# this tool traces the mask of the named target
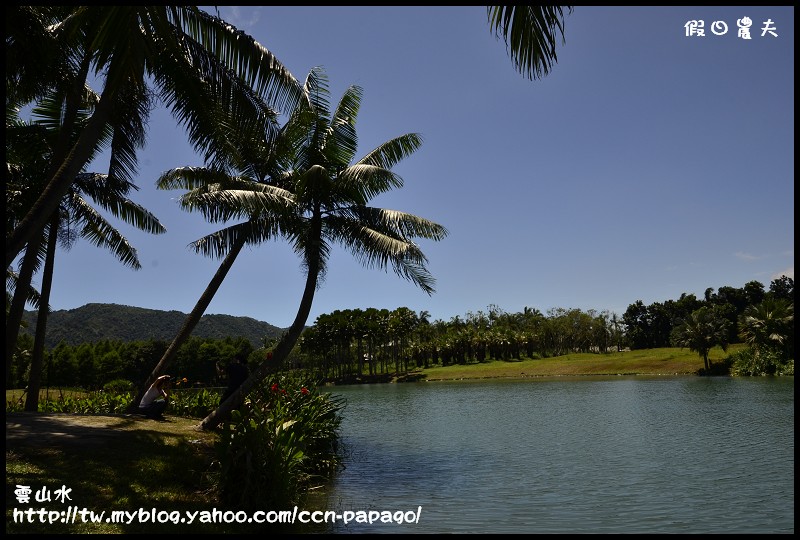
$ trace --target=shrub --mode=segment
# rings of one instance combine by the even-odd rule
[[[217,391],[213,391],[206,389],[185,389],[175,391],[170,394],[170,402],[165,413],[183,417],[200,418],[204,418],[219,406],[220,402],[220,395]]]
[[[757,350],[750,348],[746,348],[732,355],[733,363],[731,370],[732,375],[745,376],[784,375],[794,375],[794,360],[785,361],[776,351],[767,349]]]
[[[103,391],[107,392],[116,393],[123,393],[132,392],[136,390],[134,383],[125,379],[116,379],[106,383],[103,387]]]
[[[240,509],[251,510],[260,508],[287,509],[300,502],[303,494],[313,481],[326,477],[336,471],[341,462],[339,455],[339,439],[340,413],[344,405],[342,399],[319,393],[316,387],[290,375],[281,375],[265,381],[261,387],[253,391],[240,410],[233,411],[231,421],[224,426],[216,448],[220,466],[219,475],[220,498],[224,503]]]

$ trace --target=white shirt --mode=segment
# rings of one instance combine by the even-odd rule
[[[139,406],[141,408],[145,408],[150,406],[155,400],[163,395],[161,389],[155,387],[155,385],[151,385],[141,400]]]

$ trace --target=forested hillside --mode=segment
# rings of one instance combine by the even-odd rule
[[[102,304],[94,303],[70,310],[53,311],[49,316],[47,324],[46,347],[50,349],[63,340],[67,344],[75,345],[87,342],[95,342],[105,339],[127,341],[135,341],[152,339],[170,341],[174,338],[187,315],[178,311],[165,311],[113,304]],[[197,337],[221,339],[227,337],[245,337],[256,347],[263,345],[263,338],[278,338],[284,330],[273,325],[247,317],[224,315],[204,315],[193,333]],[[25,326],[20,332],[34,334],[36,313],[26,311],[24,316]]]

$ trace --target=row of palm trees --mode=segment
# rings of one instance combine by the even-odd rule
[[[435,365],[465,364],[493,360],[514,360],[549,357],[579,352],[605,353],[632,346],[623,323],[611,313],[558,308],[549,310],[546,315],[535,309],[526,307],[522,312],[509,313],[491,304],[487,311],[469,312],[466,316],[430,322],[428,312],[415,313],[404,306],[393,310],[375,308],[339,310],[319,316],[313,325],[304,332],[300,344],[303,367],[314,369],[325,377],[339,380],[362,376],[408,372],[409,366],[425,368]],[[671,322],[671,342],[665,346],[685,347],[698,353],[704,361],[705,373],[710,373],[709,352],[718,345],[725,351],[731,343],[743,342],[757,355],[767,352],[786,362],[794,358],[794,334],[793,303],[769,293],[759,303],[746,306],[734,329],[735,341],[731,340],[730,321],[721,305],[703,301],[690,313]]]
[[[415,313],[405,306],[392,310],[375,308],[340,310],[319,316],[313,325],[303,333],[300,346],[308,367],[316,368],[326,376],[340,379],[365,374],[372,375],[407,372],[410,366],[427,368],[431,365],[463,364],[493,360],[518,360],[523,358],[548,357],[577,352],[603,352],[620,349],[624,343],[624,335],[614,316],[608,312],[584,311],[577,309],[551,309],[546,315],[536,309],[527,307],[520,313],[509,313],[491,304],[487,311],[469,312],[464,317],[456,316],[447,321],[439,320],[431,321],[428,312]]]
[[[187,339],[243,247],[279,238],[288,240],[300,257],[308,280],[295,320],[275,349],[273,362],[279,366],[300,336],[333,245],[340,244],[368,267],[389,268],[431,295],[434,283],[417,239],[439,241],[448,231],[435,222],[399,211],[370,207],[369,200],[403,184],[391,168],[419,148],[422,138],[410,133],[387,141],[355,162],[357,139],[355,127],[362,89],[351,86],[332,110],[325,73],[314,68],[302,85],[266,48],[225,21],[192,6],[12,6],[7,9],[7,77],[6,120],[7,144],[8,165],[6,246],[7,284],[7,352],[14,349],[25,302],[38,301],[41,324],[36,337],[43,340],[50,280],[45,278],[38,299],[29,286],[42,258],[51,262],[45,269],[52,275],[52,259],[59,233],[69,224],[83,223],[80,234],[114,250],[123,262],[137,268],[136,251],[96,213],[91,226],[75,197],[82,194],[121,219],[153,233],[164,232],[156,218],[127,199],[137,168],[137,151],[144,145],[149,114],[156,105],[164,104],[186,131],[191,144],[205,158],[205,168],[175,168],[158,179],[159,188],[187,190],[180,204],[216,223],[236,222],[191,244],[198,253],[222,258],[221,265],[171,345],[138,393],[168,367],[179,346]],[[494,6],[486,10],[493,30],[506,39],[515,67],[532,79],[546,75],[555,60],[555,34],[563,31],[563,8]],[[254,372],[236,393],[203,421],[203,427],[213,427],[226,417],[233,405],[265,377],[271,368],[265,364]],[[108,174],[86,174],[85,168],[102,148],[110,150]],[[35,122],[21,124],[18,112],[30,103],[37,107]],[[25,138],[33,138],[41,151],[25,153]],[[19,273],[14,273],[11,264],[24,252]],[[38,392],[30,392],[27,406],[35,409]],[[103,85],[99,94],[89,87],[95,77]],[[31,385],[41,367],[41,361],[31,371]],[[282,127],[277,121],[281,114],[289,119]],[[520,25],[529,25],[531,30],[519,34]],[[7,375],[12,355],[6,354]]]

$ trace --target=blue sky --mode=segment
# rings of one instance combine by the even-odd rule
[[[364,88],[358,123],[359,157],[381,143],[407,132],[421,133],[424,146],[394,168],[406,185],[372,201],[374,205],[413,213],[444,225],[451,234],[442,242],[421,242],[437,286],[432,297],[392,272],[362,268],[345,249],[335,249],[308,321],[337,309],[405,307],[444,320],[496,306],[508,312],[569,307],[622,314],[634,301],[661,302],[689,293],[702,298],[706,288],[739,287],[752,280],[768,284],[782,274],[794,278],[794,9],[790,7],[577,7],[566,19],[566,43],[558,48],[558,64],[547,78],[531,82],[514,70],[503,43],[490,34],[484,6],[336,7],[220,7],[221,16],[262,43],[301,81],[315,65],[325,68],[335,104],[349,84]],[[122,223],[118,227],[137,249],[143,268],[137,272],[121,265],[111,254],[82,241],[57,255],[51,306],[57,311],[96,302],[190,312],[220,262],[194,254],[186,245],[219,228],[179,209],[175,198],[181,193],[155,190],[156,177],[172,167],[202,164],[169,114],[159,108],[150,119],[148,145],[140,152],[139,190],[131,198],[151,210],[169,230],[164,236],[145,235]],[[242,252],[207,312],[252,317],[284,328],[292,323],[305,282],[299,261],[284,242],[275,241]],[[705,21],[705,37],[687,37],[684,25],[690,20]],[[737,38],[737,19],[751,18],[751,40]],[[713,21],[723,21],[730,27],[724,36],[711,33]],[[777,36],[760,35],[769,19]],[[108,163],[95,162],[89,170],[104,171]]]

